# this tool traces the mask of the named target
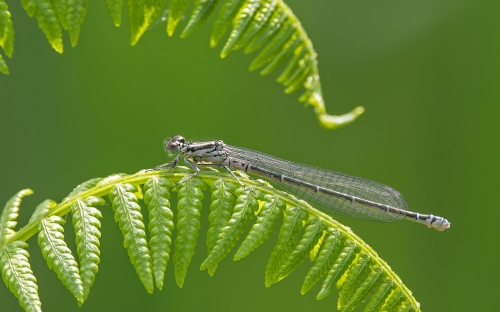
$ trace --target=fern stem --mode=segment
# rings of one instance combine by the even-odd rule
[[[100,197],[109,193],[113,187],[120,183],[124,184],[127,183],[138,185],[143,184],[153,176],[158,176],[166,178],[175,183],[193,171],[182,166],[177,168],[158,171],[141,171],[135,174],[124,176],[78,194],[76,196],[65,201],[32,220],[24,227],[0,244],[0,248],[15,241],[25,241],[38,232],[37,229],[41,219],[53,215],[63,216],[71,211],[71,206],[80,198],[86,198],[90,196],[96,196]],[[312,207],[304,201],[295,198],[285,193],[271,187],[259,181],[240,178],[245,184],[265,194],[276,195],[289,206],[296,206],[305,210],[308,214],[321,218],[327,227],[331,227],[339,230],[344,233],[347,239],[356,243],[362,251],[366,252],[385,272],[396,284],[403,292],[405,297],[413,307],[419,307],[419,304],[411,294],[410,290],[404,285],[399,277],[389,266],[385,261],[378,257],[377,253],[347,227],[335,220],[330,216]],[[227,181],[236,184],[240,183],[234,179],[230,174],[216,171],[204,170],[197,175],[197,177],[210,185],[218,179],[222,177]]]

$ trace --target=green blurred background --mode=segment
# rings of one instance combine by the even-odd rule
[[[498,264],[499,136],[500,2],[496,0],[344,1],[287,1],[307,31],[319,55],[320,71],[327,108],[331,114],[342,114],[361,104],[367,112],[352,124],[333,132],[320,128],[311,108],[303,108],[296,100],[297,94],[286,96],[274,76],[263,78],[246,70],[253,58],[238,51],[221,60],[218,49],[208,48],[215,13],[202,28],[187,39],[167,38],[164,24],[147,31],[136,47],[130,47],[125,11],[122,28],[114,28],[104,1],[90,1],[78,46],[72,50],[66,33],[64,55],[54,52],[32,18],[23,11],[19,1],[9,1],[16,35],[14,59],[8,60],[11,76],[0,76],[0,200],[2,204],[21,188],[32,188],[36,193],[23,201],[21,223],[25,223],[36,205],[48,197],[59,201],[81,181],[118,172],[132,173],[165,162],[161,141],[171,134],[181,134],[193,140],[214,138],[298,162],[311,164],[372,179],[393,186],[404,194],[413,210],[445,216],[453,223],[449,233],[441,233],[410,222],[386,224],[339,219],[372,246],[410,288],[425,311],[498,311],[496,300],[499,273]],[[303,297],[299,289],[309,266],[303,265],[286,279],[268,289],[264,285],[264,270],[278,233],[248,257],[233,263],[232,252],[219,266],[214,277],[198,269],[206,254],[205,244],[209,201],[205,201],[200,238],[183,289],[176,287],[170,260],[163,291],[147,294],[130,263],[109,205],[104,207],[101,267],[87,302],[81,308],[44,262],[34,237],[30,239],[31,265],[37,277],[43,311],[335,311],[337,292],[318,302],[315,298],[319,285]],[[21,311],[16,298],[4,286],[0,287],[0,311]],[[67,227],[66,236],[74,248],[72,227]]]

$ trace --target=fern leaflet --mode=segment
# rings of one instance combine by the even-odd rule
[[[12,26],[11,14],[8,10],[8,7],[4,0],[0,0],[0,46],[8,57],[12,57],[13,49],[14,32]]]
[[[309,225],[306,227],[305,232],[302,238],[299,242],[295,247],[293,251],[281,268],[278,274],[280,279],[282,279],[289,275],[292,271],[296,269],[300,264],[308,255],[319,239],[323,232],[323,226],[320,221],[318,217],[310,217],[308,221]]]
[[[113,20],[115,26],[117,26],[117,27],[121,25],[121,14],[123,2],[123,0],[106,0],[111,19]]]
[[[206,184],[201,180],[196,178],[192,178],[183,184],[178,194],[178,203],[177,228],[178,232],[175,242],[174,258],[175,276],[176,282],[179,287],[183,286],[189,264],[194,254],[200,227],[200,211],[202,207],[201,201],[204,197],[201,190],[206,188]]]
[[[235,185],[227,182],[223,179],[218,179],[211,185],[212,197],[211,195],[212,202],[210,208],[211,211],[209,216],[210,226],[207,233],[207,255],[208,257],[216,245],[219,236],[223,229],[228,223],[231,217],[235,201],[234,195],[233,194],[236,189]],[[218,264],[208,267],[208,272],[212,277],[215,272],[217,265]]]
[[[281,226],[277,244],[274,248],[266,268],[265,277],[265,285],[268,287],[277,282],[281,279],[279,275],[281,267],[285,264],[288,258],[293,251],[298,239],[300,229],[302,228],[303,222],[307,218],[307,213],[298,207],[293,206],[286,209],[283,225]]]
[[[16,241],[11,244],[3,246],[0,250],[0,267],[2,271],[2,277],[6,285],[9,289],[18,299],[21,306],[25,311],[36,312],[41,311],[41,303],[39,299],[37,281],[35,277],[28,261],[29,255],[27,250],[28,244],[23,241]]]
[[[285,203],[276,196],[267,195],[263,198],[266,202],[263,206],[257,218],[257,220],[244,240],[234,256],[233,260],[240,260],[264,242],[268,238],[272,231],[275,223],[285,208]]]
[[[83,302],[83,290],[81,278],[79,274],[78,264],[76,262],[64,239],[63,231],[64,231],[63,227],[65,220],[58,216],[54,215],[42,219],[39,224],[38,231],[38,242],[43,256],[47,262],[49,268],[54,270],[62,282],[70,291],[78,301]]]
[[[80,262],[80,273],[82,281],[83,293],[83,301],[85,301],[95,280],[95,276],[98,271],[98,265],[100,261],[100,240],[101,234],[100,230],[101,224],[98,218],[102,218],[102,213],[94,206],[102,205],[106,202],[100,197],[91,196],[84,199],[78,199],[71,207],[73,217],[72,221],[76,237],[77,252]]]
[[[33,191],[30,189],[25,189],[20,191],[9,200],[5,205],[3,209],[2,213],[0,217],[0,245],[2,245],[4,241],[15,233],[14,229],[17,224],[17,219],[19,215],[19,208],[23,197],[33,194]]]
[[[323,298],[329,295],[333,290],[333,286],[336,282],[348,268],[349,265],[355,256],[357,250],[357,246],[354,242],[347,241],[346,243],[347,245],[342,251],[328,273],[321,290],[317,296],[317,300]]]
[[[138,188],[131,184],[117,184],[109,194],[113,209],[115,212],[115,221],[118,223],[124,237],[124,246],[127,250],[132,264],[133,264],[140,279],[149,293],[152,293],[154,289],[153,282],[151,257],[146,238],[145,227],[142,221],[142,215],[140,211],[140,207],[137,202],[138,200],[134,193]]]
[[[164,275],[170,255],[170,249],[172,232],[174,228],[173,217],[173,213],[170,209],[170,204],[169,200],[170,196],[169,189],[174,186],[168,179],[153,176],[145,183],[144,188],[145,195],[144,200],[147,205],[148,203],[149,221],[150,243],[154,277],[157,288],[161,290],[163,286]]]
[[[218,237],[216,244],[207,258],[201,265],[200,269],[203,270],[215,265],[227,255],[241,237],[249,222],[254,216],[259,207],[258,200],[259,192],[242,187],[235,192],[238,196],[238,198],[231,217],[227,225],[222,230]]]
[[[301,289],[301,293],[304,294],[318,282],[320,278],[328,272],[330,268],[333,264],[336,259],[338,249],[341,243],[340,233],[336,230],[332,229],[328,229],[328,235],[324,245],[316,260],[316,262],[311,268],[307,274]]]

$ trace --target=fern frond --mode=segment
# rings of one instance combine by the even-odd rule
[[[284,210],[286,205],[278,196],[267,195],[263,198],[266,202],[262,207],[260,212],[257,217],[257,220],[244,240],[234,256],[233,260],[240,260],[264,242],[268,238],[272,231],[275,223]]]
[[[48,40],[51,45],[58,53],[63,53],[62,32],[59,19],[55,11],[54,6],[50,0],[23,0],[23,5],[26,10],[30,16],[34,15],[37,19],[39,28],[44,32]]]
[[[115,221],[118,223],[124,237],[124,246],[127,250],[131,261],[135,268],[139,278],[149,293],[152,293],[154,289],[152,271],[152,263],[150,253],[147,242],[144,223],[142,222],[143,218],[137,197],[133,193],[137,191],[137,187],[131,184],[116,184],[109,194],[113,209],[115,212]]]
[[[210,208],[211,211],[209,216],[210,226],[207,235],[207,255],[208,257],[216,245],[219,236],[223,229],[228,223],[231,217],[235,201],[235,197],[233,194],[236,189],[236,185],[228,182],[223,179],[217,179],[211,186],[212,195],[211,196],[212,202]],[[217,266],[216,264],[208,268],[209,275],[213,276]]]
[[[121,14],[123,2],[123,0],[106,0],[111,19],[113,20],[115,26],[119,27],[121,24]]]
[[[348,241],[343,244],[347,244],[342,251],[328,273],[321,290],[317,296],[317,299],[321,299],[329,295],[333,291],[333,287],[335,283],[342,275],[348,268],[353,259],[356,255],[357,249],[357,244],[352,242]]]
[[[187,5],[188,0],[170,0],[169,7],[169,13],[167,21],[167,35],[172,36],[177,26],[183,15]]]
[[[259,206],[258,201],[260,194],[259,192],[243,187],[241,187],[235,192],[238,197],[231,218],[226,226],[222,230],[218,237],[216,244],[207,258],[201,265],[200,269],[203,270],[215,265],[224,258],[235,245],[236,243],[241,237],[251,219],[255,216],[255,212],[257,211]]]
[[[281,267],[285,264],[288,258],[293,251],[296,245],[303,222],[307,217],[307,213],[303,210],[294,206],[286,208],[283,225],[281,226],[277,244],[274,248],[266,268],[265,277],[266,288],[277,282],[281,279],[279,275]]]
[[[206,188],[206,184],[201,180],[197,178],[192,178],[181,185],[178,195],[177,236],[175,241],[174,258],[174,269],[176,282],[179,287],[183,286],[189,264],[194,254],[200,227],[200,213],[202,206],[201,201],[204,197],[202,190]]]
[[[43,256],[47,262],[49,268],[54,270],[62,282],[70,291],[78,301],[83,302],[83,290],[81,278],[79,274],[78,264],[76,262],[64,239],[63,231],[64,231],[63,227],[65,220],[58,216],[55,215],[42,219],[39,224],[38,231],[38,242]]]
[[[302,238],[296,246],[294,250],[280,269],[279,274],[279,279],[283,279],[299,266],[302,261],[307,257],[312,249],[321,237],[323,233],[323,226],[319,218],[315,217],[309,217],[308,222],[309,225],[305,228],[305,231]]]
[[[102,218],[102,214],[95,206],[105,204],[105,201],[99,197],[92,196],[85,199],[78,199],[71,207],[73,217],[72,221],[76,237],[77,252],[80,263],[80,275],[82,280],[83,294],[83,301],[85,301],[95,280],[95,276],[98,271],[98,265],[100,261],[100,240],[101,234],[100,230],[101,224],[98,218]]]
[[[41,312],[41,304],[38,293],[37,281],[32,271],[28,260],[29,254],[27,250],[28,244],[23,241],[16,241],[8,245],[3,246],[0,250],[0,267],[2,271],[2,277],[6,285],[19,301],[22,308],[26,311]]]
[[[212,12],[217,4],[218,0],[196,0],[194,6],[191,16],[188,23],[184,29],[181,34],[181,38],[184,38],[188,36],[200,27],[201,27],[208,17]]]
[[[315,263],[308,272],[306,276],[303,284],[301,289],[301,293],[304,294],[318,282],[320,278],[328,272],[335,261],[337,256],[337,253],[341,243],[341,239],[340,234],[337,230],[330,228],[327,235],[324,245],[317,258]]]
[[[0,218],[0,245],[2,245],[6,239],[15,234],[14,228],[16,227],[19,214],[20,205],[23,197],[33,194],[33,191],[30,189],[25,189],[20,191],[16,194],[9,200],[8,200],[3,209]]]
[[[172,182],[164,178],[153,176],[145,183],[144,188],[145,195],[144,200],[148,206],[149,216],[149,223],[148,227],[150,234],[150,243],[153,273],[155,281],[156,287],[161,290],[163,286],[164,277],[168,261],[170,257],[170,249],[172,232],[174,228],[173,213],[170,209],[170,194],[169,189],[174,186]]]
[[[198,236],[202,191],[206,185],[211,185],[212,201],[210,218],[211,224],[207,241],[210,251],[205,264],[209,270],[215,270],[216,263],[226,255],[242,234],[246,222],[258,213],[257,221],[235,255],[235,260],[245,255],[264,240],[272,230],[273,224],[287,205],[278,240],[266,269],[266,286],[279,281],[297,267],[307,255],[316,259],[305,279],[301,292],[305,293],[328,272],[318,297],[320,299],[330,294],[334,287],[341,288],[338,306],[344,311],[351,311],[364,301],[368,301],[365,311],[420,311],[419,305],[406,287],[385,262],[364,242],[349,229],[306,203],[273,188],[263,181],[247,179],[244,175],[239,178],[248,187],[235,190],[236,181],[233,176],[215,171],[205,170],[172,191],[179,191],[177,222],[178,231],[173,258],[177,283],[182,287]],[[160,289],[165,267],[168,260],[172,227],[172,214],[169,210],[168,190],[173,184],[192,173],[186,167],[160,171],[142,171],[133,175],[116,174],[102,179],[90,180],[81,184],[60,204],[47,200],[39,205],[28,223],[17,232],[9,232],[0,245],[1,260],[4,279],[23,305],[36,305],[38,298],[34,276],[25,262],[18,273],[26,273],[27,286],[22,289],[15,288],[11,276],[17,268],[7,260],[12,258],[6,251],[42,230],[39,237],[44,255],[55,270],[64,266],[69,267],[66,275],[78,276],[78,268],[62,238],[62,217],[72,210],[80,263],[82,280],[80,288],[77,281],[70,283],[83,291],[80,303],[85,299],[94,280],[99,260],[99,211],[94,207],[102,202],[101,196],[107,196],[111,199],[115,215],[124,236],[124,243],[141,280],[148,285],[148,291],[153,289],[153,269],[157,285]],[[144,183],[144,200],[149,207],[152,257],[148,248],[137,196]],[[15,200],[0,219],[9,229],[13,229],[18,204]],[[235,194],[239,196],[236,207],[232,209]],[[316,249],[317,256],[311,256]],[[259,203],[264,201],[259,211]],[[53,243],[50,249],[47,242]]]
[[[4,0],[0,0],[0,46],[8,57],[12,57],[13,49],[14,32],[12,26],[11,14],[8,9],[8,7]]]

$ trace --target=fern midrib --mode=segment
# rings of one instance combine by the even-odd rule
[[[158,171],[139,172],[135,174],[119,178],[108,182],[100,186],[78,194],[73,198],[66,201],[56,206],[46,214],[40,216],[11,236],[0,246],[0,248],[15,241],[25,241],[35,234],[39,223],[42,219],[51,215],[55,215],[62,216],[70,212],[72,204],[76,202],[78,198],[86,198],[89,196],[103,196],[109,193],[111,189],[120,183],[124,184],[128,183],[133,184],[144,184],[147,180],[153,176],[158,176],[166,178],[175,183],[188,174],[192,173],[191,169],[178,167],[175,169],[169,169]],[[255,180],[250,180],[240,177],[244,181],[245,185],[250,185],[257,190],[261,191],[266,194],[277,195],[287,204],[293,206],[297,206],[305,210],[310,214],[323,219],[327,226],[339,229],[351,240],[356,242],[361,249],[371,255],[376,263],[382,267],[387,275],[394,281],[399,288],[403,290],[406,298],[411,304],[419,310],[419,304],[411,294],[410,290],[401,282],[401,280],[383,259],[379,258],[378,254],[368,245],[353,233],[351,229],[332,219],[332,217],[314,208],[304,201],[291,197],[286,193],[265,185]],[[228,181],[236,184],[240,184],[228,173],[222,173],[217,171],[207,170],[203,170],[196,176],[200,179],[213,182],[223,176]]]

